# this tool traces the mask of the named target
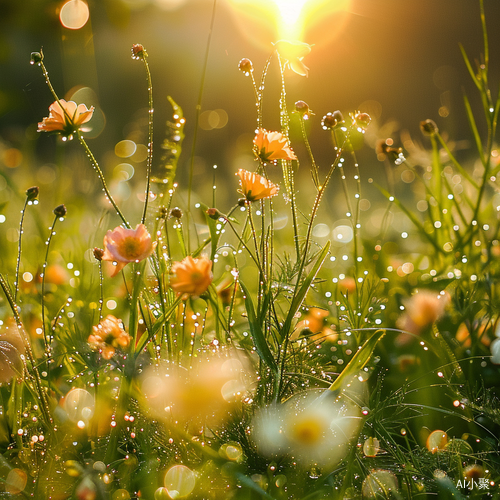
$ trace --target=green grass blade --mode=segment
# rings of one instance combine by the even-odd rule
[[[280,341],[284,341],[289,336],[293,319],[303,302],[307,294],[312,283],[320,269],[329,252],[330,246],[330,242],[329,241],[317,255],[315,263],[295,294],[293,298],[286,318],[282,328],[279,334]]]
[[[466,95],[464,93],[464,100],[467,116],[471,130],[473,134],[477,149],[482,163],[485,165],[485,161],[484,157],[483,148],[480,135],[478,131],[477,127],[470,103]]]
[[[239,283],[243,291],[244,295],[245,304],[250,330],[257,352],[264,363],[271,369],[274,374],[278,373],[278,368],[262,330],[262,325],[258,319],[257,319],[255,310],[251,295],[245,285],[240,281]]]
[[[462,44],[459,44],[460,49],[465,63],[471,77],[477,88],[481,91],[481,86],[478,80],[475,72],[473,69],[469,59]]]
[[[359,371],[363,369],[370,359],[377,344],[385,334],[385,330],[377,330],[369,337],[358,351],[354,355],[341,373],[331,385],[329,388],[330,391],[334,391],[341,390],[345,383],[349,381],[359,373]]]
[[[421,234],[423,234],[434,247],[438,253],[443,253],[442,249],[431,235],[427,233],[423,225],[412,212],[405,207],[399,200],[388,193],[385,189],[378,185],[377,186],[381,192],[388,200],[393,202],[399,208],[403,211],[417,228]]]

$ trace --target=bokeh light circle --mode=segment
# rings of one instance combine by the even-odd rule
[[[61,24],[66,28],[76,30],[82,28],[87,22],[89,18],[89,8],[86,2],[82,0],[69,0],[61,8],[59,16]]]
[[[168,470],[165,476],[164,484],[171,499],[183,498],[189,495],[194,489],[196,480],[195,473],[185,465],[175,465]]]
[[[75,421],[83,420],[84,421],[88,421],[93,416],[95,403],[92,395],[86,390],[79,388],[71,389],[66,396],[64,402],[64,408],[70,420]]]

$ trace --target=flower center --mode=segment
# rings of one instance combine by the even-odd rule
[[[323,427],[318,420],[311,417],[297,421],[294,425],[291,430],[291,438],[296,442],[305,445],[314,445],[321,439]]]
[[[120,248],[120,252],[126,259],[131,260],[136,260],[141,254],[141,246],[139,241],[132,237],[126,237],[123,242]]]

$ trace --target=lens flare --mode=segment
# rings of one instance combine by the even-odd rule
[[[254,44],[265,50],[269,50],[269,45],[277,40],[306,41],[317,46],[331,42],[332,38],[339,34],[344,23],[346,16],[339,15],[348,12],[351,0],[274,0],[270,2],[266,0],[230,0],[235,21],[243,35]]]

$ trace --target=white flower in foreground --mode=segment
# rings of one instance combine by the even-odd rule
[[[314,390],[294,396],[282,405],[275,405],[261,410],[255,417],[253,423],[253,439],[259,452],[267,456],[274,457],[287,454],[303,466],[317,465],[321,467],[332,467],[339,463],[347,453],[350,442],[357,436],[362,420],[361,409],[344,394],[337,396],[333,392]]]

